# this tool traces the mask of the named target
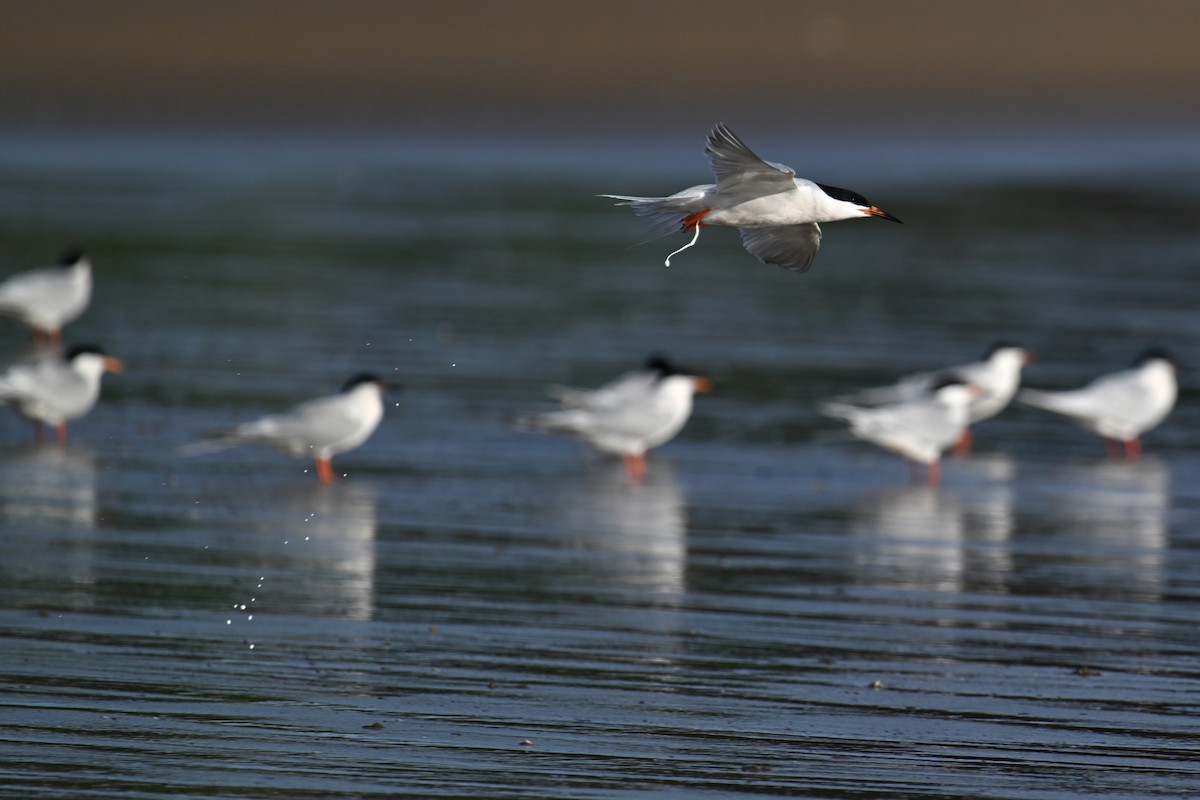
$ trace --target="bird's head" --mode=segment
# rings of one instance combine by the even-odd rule
[[[1171,353],[1161,346],[1154,346],[1147,349],[1140,354],[1134,362],[1134,367],[1142,367],[1154,363],[1164,363],[1174,369],[1177,369],[1179,365],[1177,361]]]
[[[373,373],[367,372],[361,372],[355,374],[342,385],[342,393],[349,393],[362,386],[372,385],[382,392],[399,390],[401,387],[385,380]]]
[[[824,193],[835,200],[851,206],[858,212],[867,216],[879,217],[887,220],[902,224],[901,220],[888,214],[870,202],[862,195],[854,191],[821,184],[816,184]]]
[[[943,402],[950,403],[966,403],[982,394],[982,389],[975,384],[967,382],[960,377],[951,374],[943,377],[934,382],[930,389],[933,395]]]
[[[1001,360],[1011,360],[1017,364],[1024,365],[1034,360],[1033,352],[1009,340],[1002,340],[991,343],[984,356],[984,361]]]
[[[707,393],[712,391],[712,383],[710,379],[692,374],[679,368],[671,362],[662,354],[653,354],[644,363],[643,368],[656,373],[659,381],[674,376],[683,376],[691,379],[694,392]]]
[[[78,345],[68,348],[63,355],[64,361],[71,365],[88,364],[95,364],[99,366],[99,372],[110,372],[118,374],[124,372],[124,365],[121,360],[109,355],[101,347],[90,345]]]

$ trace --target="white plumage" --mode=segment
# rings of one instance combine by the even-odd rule
[[[691,242],[668,256],[666,262],[669,267],[670,257],[696,243],[701,226],[716,225],[739,228],[745,249],[765,263],[803,272],[810,268],[820,245],[821,231],[818,223],[873,216],[900,222],[854,192],[798,178],[790,167],[761,159],[723,124],[718,123],[708,136],[706,149],[717,183],[690,187],[667,197],[643,197],[620,195],[601,195],[631,208],[662,231],[682,230],[695,232]]]
[[[1131,368],[1099,377],[1082,388],[1065,391],[1022,390],[1017,397],[1019,402],[1064,416],[1110,441],[1123,444],[1127,457],[1134,458],[1141,454],[1140,435],[1160,424],[1173,409],[1178,393],[1175,367],[1170,356],[1160,348],[1152,348],[1141,355]]]
[[[62,327],[80,316],[86,309],[90,301],[92,289],[92,267],[90,259],[81,251],[73,250],[63,254],[57,265],[39,268],[14,275],[0,283],[0,312],[17,318],[33,329],[36,335],[43,335],[55,341],[60,340]]]
[[[1030,351],[1005,341],[991,345],[981,361],[958,365],[935,372],[924,372],[912,374],[891,385],[863,390],[833,400],[859,406],[870,406],[915,400],[928,395],[934,385],[947,377],[956,377],[978,389],[978,393],[972,398],[968,408],[968,424],[973,425],[993,417],[1008,407],[1019,389],[1023,368],[1031,358]],[[969,427],[964,429],[959,445],[960,453],[969,450],[971,438]]]
[[[101,377],[107,371],[120,373],[124,367],[119,360],[107,355],[99,347],[79,346],[67,350],[65,354],[41,355],[13,366],[0,375],[0,401],[11,406],[38,426],[44,424],[56,427],[60,444],[66,439],[66,424],[87,414],[95,405],[99,396]],[[40,426],[37,430],[40,438]]]
[[[320,481],[326,483],[333,481],[331,457],[361,446],[377,428],[383,417],[382,391],[390,386],[375,375],[362,373],[352,377],[338,394],[318,398],[302,403],[285,412],[265,416],[209,435],[183,448],[184,454],[195,455],[241,445],[263,445],[277,449],[297,458],[313,458]]]
[[[898,454],[910,461],[927,466],[929,482],[936,483],[939,478],[937,466],[943,452],[955,444],[969,420],[969,404],[978,389],[957,379],[948,379],[932,387],[928,394],[907,400],[901,400],[872,407],[863,407],[837,402],[824,403],[819,409],[823,414],[846,421],[852,435]]]
[[[645,472],[644,457],[647,451],[672,439],[680,432],[692,413],[694,393],[709,391],[711,385],[707,379],[682,373],[662,357],[651,357],[642,369],[627,373],[598,389],[588,390],[552,387],[550,393],[561,405],[561,409],[520,417],[515,422],[519,429],[564,433],[579,439],[601,452],[621,456],[631,477],[640,479]]]

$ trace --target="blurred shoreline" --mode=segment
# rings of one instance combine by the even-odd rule
[[[765,147],[801,138],[840,141],[1042,135],[1110,136],[1196,130],[1200,108],[1193,100],[1200,59],[1193,32],[1200,28],[1200,5],[1159,0],[1140,3],[1088,0],[941,3],[918,0],[901,4],[837,4],[813,0],[748,0],[732,10],[716,0],[613,1],[600,6],[528,0],[499,4],[473,0],[428,4],[363,0],[339,5],[308,0],[149,4],[128,0],[96,4],[77,0],[32,4],[0,0],[0,92],[7,110],[0,131],[38,136],[62,133],[275,139],[537,142],[697,141],[719,119]]]

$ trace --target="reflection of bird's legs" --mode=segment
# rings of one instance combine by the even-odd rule
[[[936,461],[930,463],[923,468],[919,462],[915,461],[909,461],[911,479],[914,484],[925,483],[931,486],[936,486],[940,485],[940,463]]]
[[[53,348],[60,347],[62,342],[61,327],[48,332],[44,332],[36,329],[33,330],[33,342],[35,348],[44,347]]]
[[[626,472],[627,476],[630,480],[639,481],[644,477],[646,472],[645,455],[623,455],[622,459]]]
[[[56,432],[57,442],[60,447],[65,446],[67,437],[67,424],[64,422],[60,422],[57,426]]]
[[[970,428],[964,428],[961,433],[954,450],[955,456],[964,456],[971,452],[973,441],[973,436]]]
[[[326,484],[332,483],[334,479],[334,475],[331,464],[330,459],[326,458],[316,458],[315,462],[317,474],[321,483]]]
[[[1126,458],[1130,460],[1136,460],[1140,458],[1142,450],[1139,438],[1135,436],[1129,439],[1125,440],[1124,445]]]

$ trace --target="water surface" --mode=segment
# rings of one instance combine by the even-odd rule
[[[0,417],[0,678],[4,684],[0,785],[15,797],[661,797],[1018,798],[1187,796],[1198,783],[1196,602],[1200,599],[1200,464],[1196,380],[1197,160],[1182,157],[1168,189],[1130,147],[1124,169],[1107,158],[1047,176],[1045,154],[983,150],[931,180],[893,151],[876,185],[858,153],[832,153],[825,182],[855,186],[907,224],[829,224],[814,271],[800,276],[755,263],[731,231],[713,230],[664,270],[674,238],[639,245],[645,230],[595,193],[668,191],[706,179],[703,160],[621,163],[609,149],[545,159],[496,152],[449,161],[399,149],[142,143],[79,147],[44,142],[11,148],[0,164],[0,252],[6,273],[47,260],[72,241],[95,253],[96,302],[67,338],[98,342],[128,363],[64,450],[30,445],[23,421]],[[1063,388],[1125,365],[1147,344],[1165,344],[1183,361],[1181,403],[1136,464],[1106,460],[1101,442],[1054,418],[1015,408],[977,430],[977,453],[945,464],[943,487],[913,486],[898,459],[846,438],[814,411],[821,398],[918,370],[971,360],[1001,337],[1037,350],[1028,383]],[[597,385],[641,361],[662,350],[715,380],[682,436],[653,455],[643,484],[573,442],[513,432],[509,418],[540,403],[547,383]],[[328,391],[365,368],[403,383],[374,439],[334,463],[346,479],[321,488],[308,464],[253,449],[185,460],[177,447],[212,428]],[[27,347],[27,332],[3,323],[0,345],[13,358]]]

